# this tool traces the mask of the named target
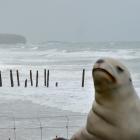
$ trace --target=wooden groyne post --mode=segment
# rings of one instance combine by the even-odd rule
[[[16,70],[17,78],[17,85],[20,86],[19,76],[19,72],[20,71]]]
[[[2,87],[2,81],[1,70],[0,73],[0,87]]]
[[[32,70],[30,70],[30,78],[31,86],[33,86],[33,81],[32,74]]]
[[[27,78],[25,81],[25,89],[27,86]]]
[[[38,87],[38,69],[36,72],[36,87]]]
[[[11,87],[14,87],[13,74],[11,69],[10,71],[10,75]]]
[[[57,83],[56,81],[55,86],[58,87],[58,82]]]
[[[82,76],[82,87],[84,87],[85,79],[85,69],[83,69]]]
[[[49,87],[49,79],[50,73],[48,69],[47,74],[47,87]]]
[[[46,69],[44,69],[44,85],[45,87],[47,82],[46,77]]]

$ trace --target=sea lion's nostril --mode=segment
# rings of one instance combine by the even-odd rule
[[[104,60],[102,59],[100,59],[95,62],[97,63],[104,63]]]

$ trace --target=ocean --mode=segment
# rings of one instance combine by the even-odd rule
[[[88,42],[84,43],[66,42],[45,42],[43,43],[34,44],[30,44],[22,45],[24,44],[14,45],[0,45],[0,68],[2,75],[3,87],[0,87],[0,103],[4,103],[8,101],[15,101],[19,100],[26,101],[30,101],[36,104],[42,105],[48,107],[54,107],[62,110],[66,110],[74,112],[87,113],[89,110],[94,99],[94,87],[92,77],[92,68],[96,60],[102,57],[111,57],[116,58],[126,65],[131,73],[133,82],[136,89],[137,93],[140,93],[140,42],[94,42],[96,43]],[[50,79],[49,88],[44,86],[44,69],[50,70]],[[10,69],[14,70],[13,71],[14,87],[10,87]],[[85,86],[81,88],[82,78],[82,70],[85,69]],[[29,76],[29,72],[31,69],[33,72],[33,87],[31,87]],[[37,88],[35,85],[36,73],[37,69],[39,73],[39,85]],[[20,87],[17,86],[16,70],[19,70],[20,82]],[[26,78],[27,80],[27,88],[24,87]],[[55,87],[56,82],[58,83],[58,87]]]

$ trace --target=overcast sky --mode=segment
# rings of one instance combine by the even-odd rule
[[[14,33],[21,34],[27,37],[30,42],[37,42],[54,40],[61,41],[136,41],[134,40],[140,41],[140,0],[0,0],[0,33]]]

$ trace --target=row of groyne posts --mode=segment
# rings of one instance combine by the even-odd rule
[[[50,70],[48,70],[44,69],[44,86],[49,87],[50,75]],[[11,87],[14,87],[13,72],[14,71],[10,70],[10,79]],[[20,85],[20,81],[19,70],[16,70],[16,74],[17,84],[18,88]],[[85,69],[83,69],[82,74],[82,81],[81,86],[84,87],[85,83]],[[35,86],[38,87],[38,85],[39,73],[37,69],[36,74],[36,79]],[[30,70],[30,79],[29,77],[30,81],[31,86],[33,86],[33,79],[32,70]],[[2,78],[2,73],[0,70],[0,87],[4,86],[3,85]],[[27,87],[27,83],[28,81],[29,80],[25,79],[25,83],[24,87]],[[58,82],[57,83],[56,81],[55,86],[58,87]]]

